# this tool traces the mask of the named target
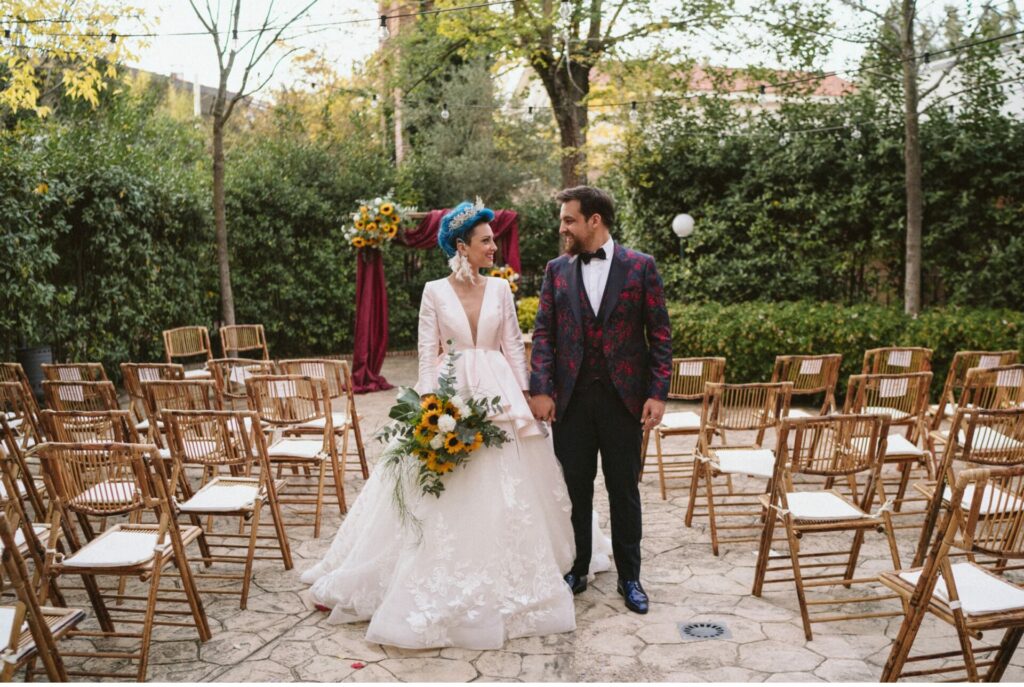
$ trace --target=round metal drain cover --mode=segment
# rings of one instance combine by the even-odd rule
[[[727,628],[724,624],[715,622],[703,621],[702,622],[680,623],[678,627],[683,638],[694,639],[716,639],[725,638],[729,636]]]

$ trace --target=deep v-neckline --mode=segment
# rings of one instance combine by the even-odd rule
[[[477,319],[477,328],[474,330],[469,314],[450,280],[446,278],[444,280],[459,306],[471,340],[473,348],[477,348],[477,341],[479,330],[479,325],[482,318],[489,288],[490,279],[485,276],[484,289],[480,304],[480,310]]]

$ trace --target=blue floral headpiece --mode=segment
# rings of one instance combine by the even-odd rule
[[[493,211],[484,206],[479,196],[474,204],[467,201],[461,203],[444,215],[441,220],[438,236],[438,245],[449,259],[454,257],[457,251],[456,244],[458,240],[464,240],[466,233],[480,222],[491,222],[495,216]]]

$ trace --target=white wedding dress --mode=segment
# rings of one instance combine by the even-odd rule
[[[316,601],[331,608],[331,622],[370,621],[366,637],[371,642],[413,649],[454,646],[471,649],[499,649],[510,638],[566,632],[575,629],[574,599],[563,579],[574,559],[571,507],[560,466],[545,428],[534,420],[521,390],[528,388],[527,364],[511,291],[505,280],[487,277],[475,342],[469,320],[451,284],[445,279],[426,283],[420,308],[418,393],[434,390],[449,348],[460,354],[456,362],[457,387],[476,397],[502,397],[504,411],[493,418],[513,439],[499,448],[481,447],[466,464],[445,476],[441,497],[421,494],[412,472],[402,482],[409,517],[403,519],[396,504],[394,471],[376,468],[341,525],[325,558],[302,575]],[[597,529],[595,513],[592,573],[610,569],[610,541]]]

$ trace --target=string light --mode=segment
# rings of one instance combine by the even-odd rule
[[[862,133],[859,127],[854,126],[852,130],[850,135],[853,140],[858,140],[862,138]]]
[[[571,0],[562,0],[559,10],[560,17],[563,23],[564,24],[568,24],[572,17],[573,9]]]
[[[379,18],[380,24],[379,32],[380,34],[380,38],[383,42],[390,38],[390,32],[388,28],[387,23],[388,18],[386,14],[381,14]]]
[[[113,32],[112,32],[109,37],[110,43],[112,44],[116,44],[117,38],[117,34]]]
[[[639,115],[637,108],[637,104],[636,101],[632,101],[630,110],[628,116],[630,121],[635,123],[638,119]]]
[[[443,121],[448,121],[451,115],[446,102],[444,103],[440,115]]]
[[[370,101],[371,108],[375,109],[379,106],[378,97],[376,93],[375,92],[372,96],[371,103]]]

